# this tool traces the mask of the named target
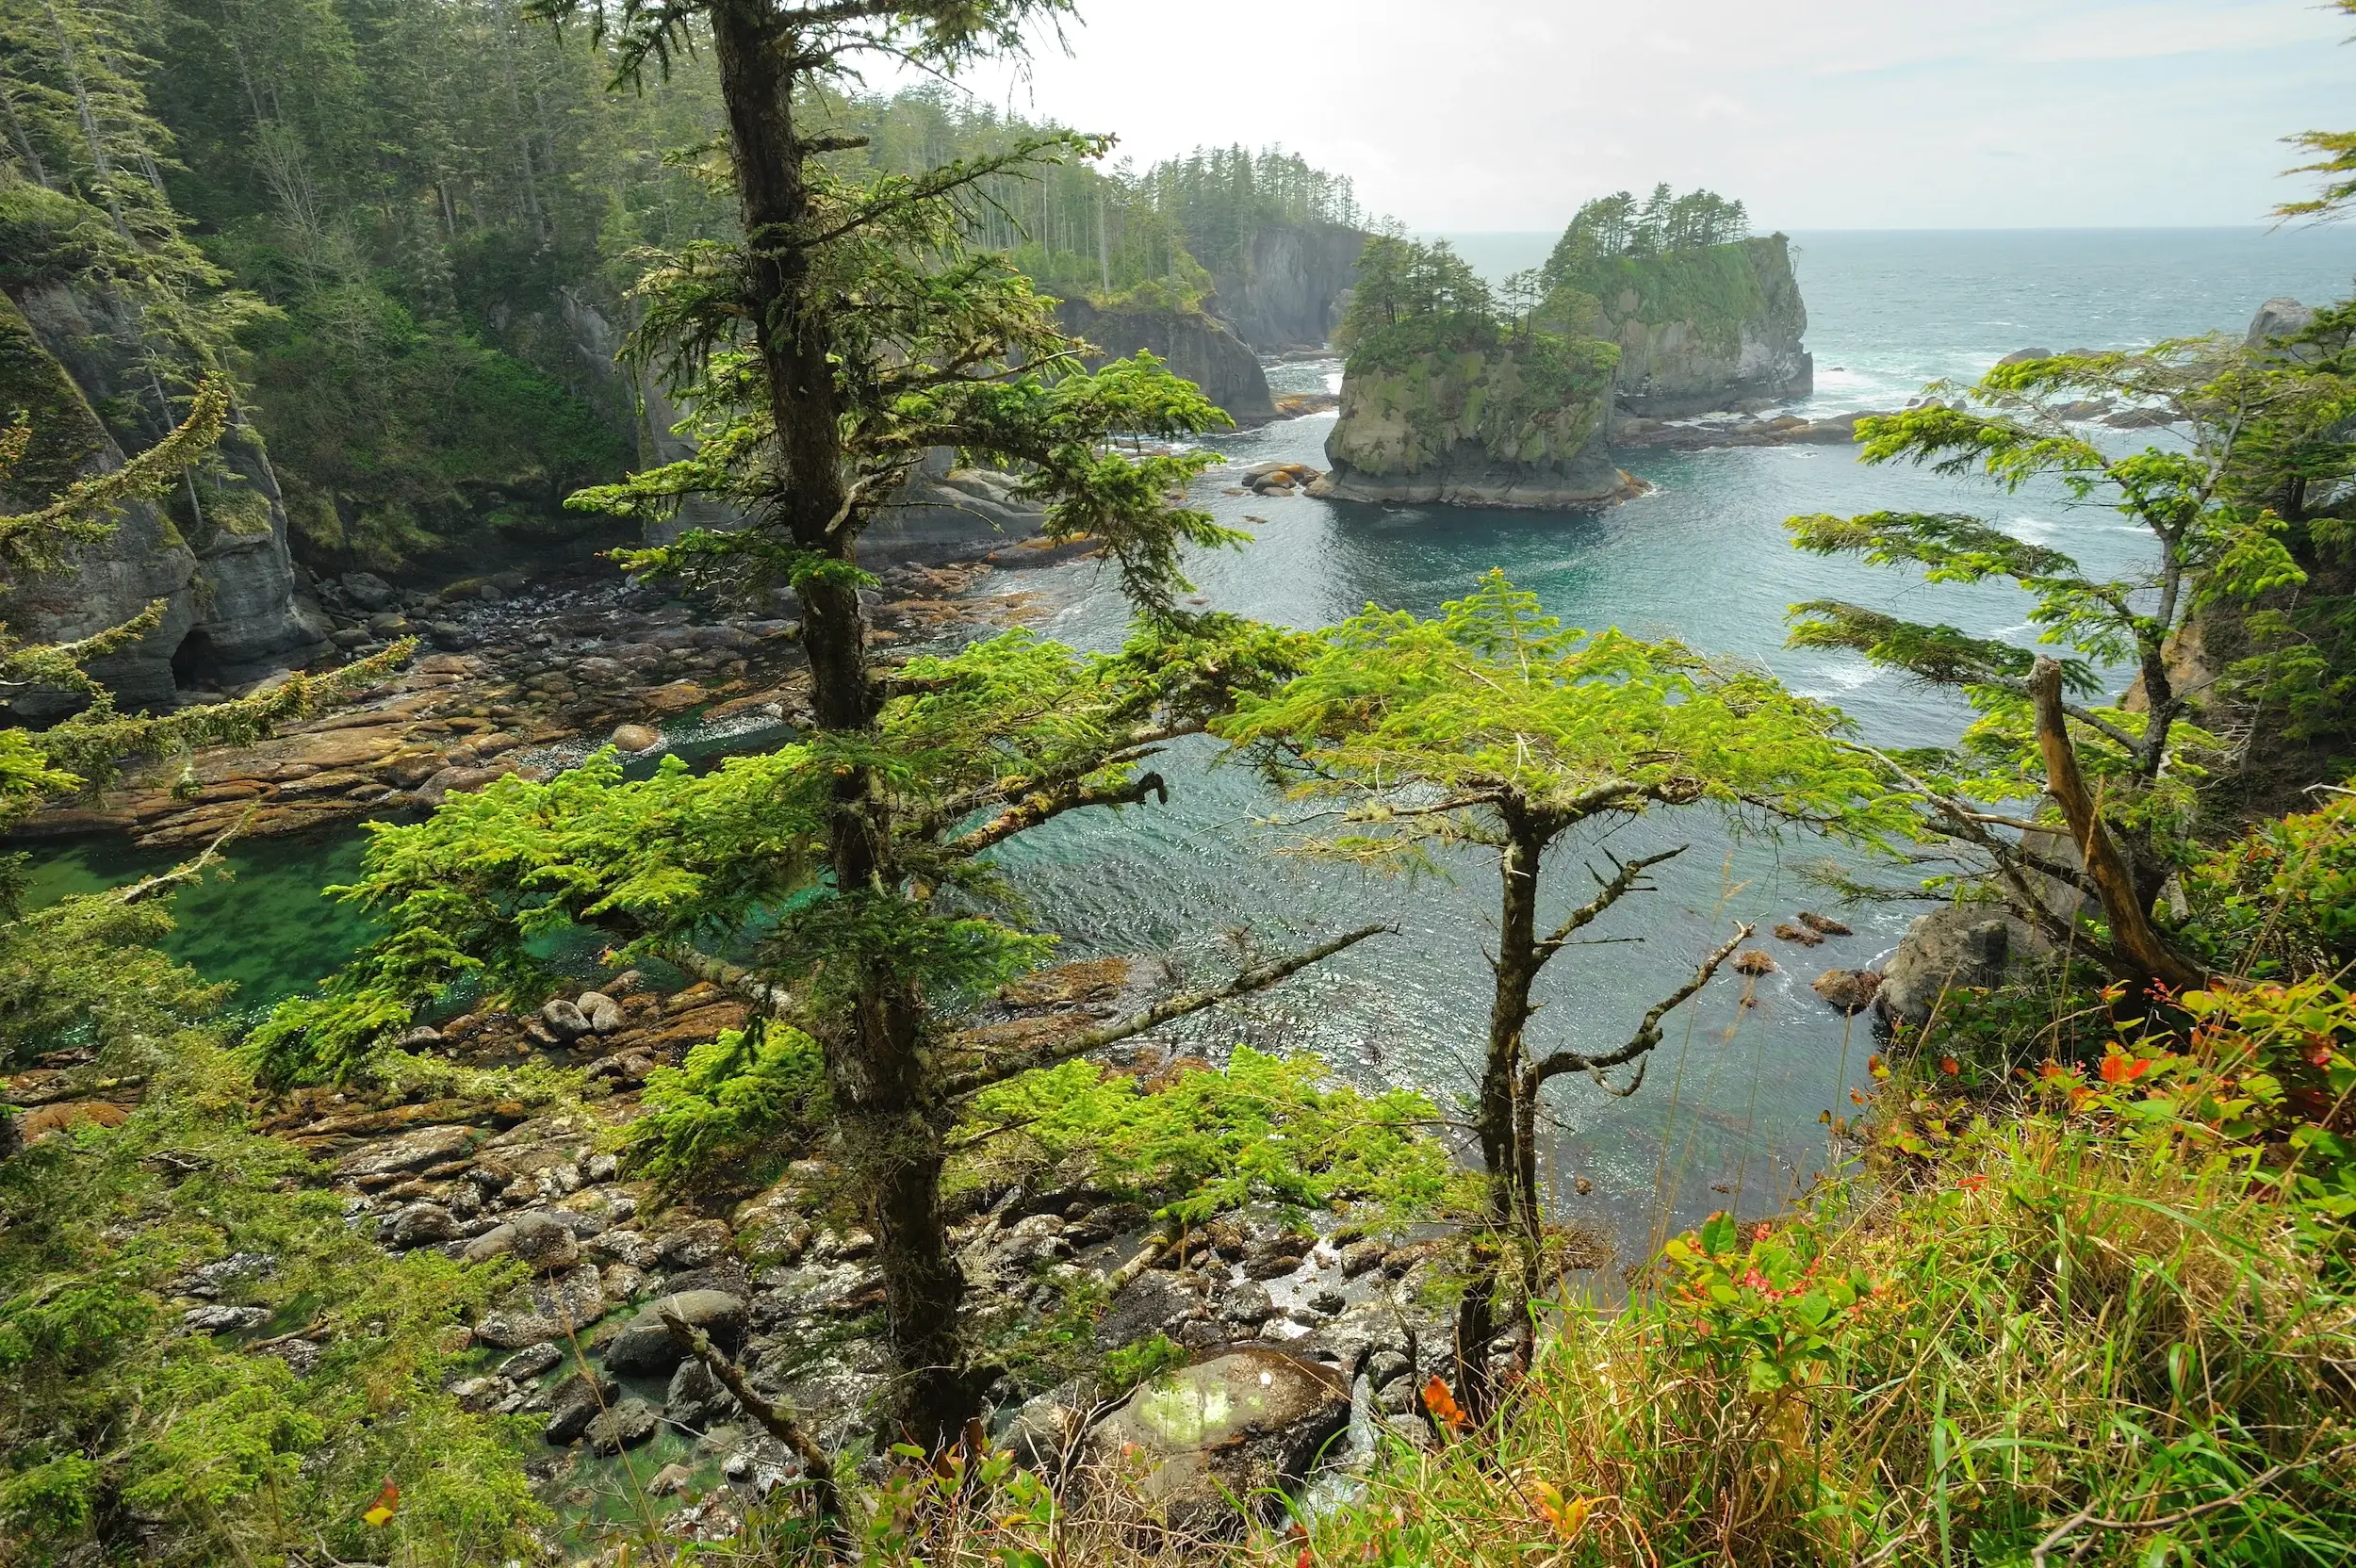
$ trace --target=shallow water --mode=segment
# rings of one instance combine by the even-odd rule
[[[2026,640],[2025,598],[2005,589],[1927,588],[1896,574],[1798,555],[1784,540],[1787,515],[1890,507],[1980,511],[2107,571],[2143,559],[2142,539],[2112,514],[1857,464],[1851,449],[1799,447],[1624,456],[1658,491],[1601,515],[1482,513],[1223,495],[1216,471],[1200,488],[1204,505],[1257,536],[1253,547],[1196,563],[1199,588],[1219,607],[1299,626],[1327,625],[1370,602],[1429,613],[1497,565],[1571,624],[1665,636],[1764,663],[1798,689],[1840,703],[1873,739],[1921,743],[1952,736],[1959,709],[1844,655],[1792,653],[1780,645],[1789,604],[1831,596]],[[1495,871],[1468,858],[1447,879],[1391,884],[1290,856],[1268,792],[1198,741],[1155,762],[1174,786],[1170,806],[1060,820],[1005,852],[1012,881],[1072,955],[1164,953],[1187,976],[1224,975],[1250,951],[1273,952],[1349,925],[1389,920],[1400,927],[1269,993],[1174,1030],[1188,1046],[1216,1053],[1236,1042],[1317,1051],[1353,1080],[1423,1086],[1446,1101],[1464,1091],[1481,1036]],[[2327,299],[2356,270],[2356,235],[2217,233],[1798,236],[1794,241],[1820,374],[1812,412],[1895,405],[1931,378],[1972,375],[2013,349],[2124,346],[2243,323],[2271,295]],[[1807,953],[1765,938],[1783,968],[1757,982],[1755,1008],[1729,974],[1679,1014],[1641,1092],[1614,1101],[1580,1078],[1554,1086],[1559,1135],[1547,1164],[1564,1212],[1636,1243],[1669,1217],[1686,1223],[1714,1208],[1770,1209],[1827,1161],[1823,1113],[1845,1111],[1873,1044],[1806,989],[1823,967],[1868,967],[1895,942],[1914,910],[1885,905],[1844,914],[1858,933]],[[1660,892],[1625,901],[1599,935],[1642,939],[1574,950],[1546,979],[1540,1044],[1614,1045],[1739,918],[1768,924],[1823,902],[1800,874],[1824,849],[1808,841],[1732,843],[1706,812],[1617,826],[1558,854],[1546,888],[1558,905],[1584,898],[1584,862],[1692,843],[1657,875]],[[361,937],[362,924],[316,892],[357,869],[356,836],[242,846],[231,857],[239,877],[182,895],[174,952],[262,1002],[313,982]],[[1088,564],[1005,574],[991,587],[1041,589],[1052,606],[1041,631],[1088,646],[1119,641],[1121,607]],[[1300,458],[1320,465],[1331,415],[1281,423],[1215,443],[1237,462]],[[82,846],[43,854],[39,885],[54,893],[153,868],[156,858]],[[1500,270],[1541,261],[1552,237],[1504,237],[1466,253]],[[1278,391],[1330,387],[1339,366],[1306,360],[1271,368]]]

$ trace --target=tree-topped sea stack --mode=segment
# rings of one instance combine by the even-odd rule
[[[1560,331],[1545,309],[1515,309],[1525,289],[1501,299],[1448,246],[1380,237],[1366,245],[1341,336],[1348,356],[1339,420],[1326,445],[1333,470],[1321,490],[1339,498],[1535,508],[1606,506],[1634,493],[1637,483],[1606,458],[1600,442],[1611,415],[1617,348],[1584,333]]]
[[[1663,185],[1644,204],[1624,192],[1583,206],[1545,265],[1491,287],[1444,242],[1429,245],[1392,237],[1368,243],[1338,343],[1349,351],[1339,421],[1326,448],[1334,471],[1324,492],[1342,498],[1490,506],[1582,509],[1624,500],[1643,486],[1613,465],[1605,449],[1614,412],[1660,417],[1726,408],[1741,400],[1803,396],[1812,389],[1812,361],[1800,343],[1807,320],[1782,236],[1750,239],[1742,205],[1701,190],[1678,198]]]
[[[1792,273],[1786,237],[1750,237],[1743,205],[1698,189],[1679,198],[1663,184],[1642,204],[1628,191],[1589,203],[1579,210],[1539,275],[1539,286],[1559,302],[1583,296],[1594,304],[1582,326],[1620,347],[1617,402],[1624,413],[1659,418],[1725,409],[1741,400],[1808,396],[1813,389],[1813,359],[1801,345],[1808,316]]]

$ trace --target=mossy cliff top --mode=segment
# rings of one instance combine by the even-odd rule
[[[1618,348],[1598,339],[1497,335],[1485,343],[1420,346],[1401,339],[1426,335],[1415,333],[1367,345],[1351,355],[1343,387],[1341,416],[1327,449],[1335,464],[1367,476],[1396,477],[1430,470],[1445,462],[1452,446],[1475,447],[1495,462],[1532,468],[1566,468],[1595,439],[1609,415]]]
[[[1727,407],[1739,399],[1801,397],[1812,390],[1812,360],[1802,344],[1808,318],[1791,264],[1789,239],[1781,234],[1644,255],[1586,256],[1548,265],[1554,291],[1550,306],[1568,327],[1594,332],[1620,346],[1619,400],[1627,411],[1671,416]]]

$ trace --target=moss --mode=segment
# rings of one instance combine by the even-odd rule
[[[1412,474],[1435,466],[1451,446],[1474,443],[1498,461],[1534,467],[1570,463],[1597,435],[1608,413],[1619,349],[1599,339],[1535,335],[1498,340],[1491,347],[1403,353],[1402,343],[1430,334],[1385,330],[1350,355],[1344,415],[1328,447],[1334,459],[1362,473],[1379,476]]]
[[[1591,260],[1564,283],[1594,299],[1607,335],[1615,335],[1623,324],[1632,320],[1647,326],[1686,322],[1706,344],[1724,352],[1739,346],[1744,326],[1781,308],[1780,297],[1791,281],[1787,243],[1781,235],[1651,256]]]
[[[106,435],[94,411],[57,360],[40,342],[23,314],[5,294],[0,294],[0,421],[11,422],[21,415],[29,418],[33,434],[27,450],[14,471],[0,482],[0,495],[41,498],[59,492],[83,474],[106,445]]]

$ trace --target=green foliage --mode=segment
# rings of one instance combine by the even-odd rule
[[[1668,1240],[1661,1255],[1677,1278],[1663,1293],[1665,1311],[1692,1313],[1691,1333],[1680,1348],[1687,1364],[1717,1382],[1738,1384],[1753,1396],[1770,1395],[1818,1380],[1838,1360],[1843,1329],[1870,1310],[1873,1284],[1860,1270],[1827,1269],[1823,1234],[1813,1225],[1743,1227],[1722,1212],[1686,1236]]]
[[[1310,1562],[1467,1565],[1525,1554],[1595,1564],[1635,1560],[1623,1543],[1641,1540],[1645,1560],[2027,1562],[2037,1549],[2096,1563],[2340,1561],[2356,1518],[2345,1428],[2349,1400],[2325,1368],[2350,1346],[2350,1298],[2277,1209],[2244,1193],[2233,1171],[2086,1118],[2035,1114],[1982,1123],[1894,1186],[1858,1177],[1816,1192],[1811,1211],[1740,1231],[1725,1217],[1679,1239],[1625,1312],[1573,1312],[1491,1441],[1453,1444],[1435,1455],[1391,1449],[1362,1502],[1311,1527]]]
[[[2258,824],[2235,841],[2204,856],[2185,874],[2184,888],[2192,913],[2182,933],[2222,972],[2275,977],[2337,972],[2356,959],[2356,800],[2336,792],[2318,810]]]
[[[1748,219],[1743,204],[1700,188],[1677,197],[1664,181],[1641,204],[1627,190],[1583,204],[1550,256],[1546,270],[1550,283],[1576,281],[1576,274],[1595,263],[1718,247],[1748,237]]]
[[[1595,811],[1640,811],[1649,804],[1713,803],[1873,833],[1901,825],[1896,810],[1881,804],[1870,765],[1840,743],[1844,722],[1835,709],[1788,692],[1763,672],[1722,667],[1674,642],[1645,643],[1612,629],[1590,635],[1542,612],[1536,598],[1492,571],[1471,596],[1445,605],[1435,621],[1371,608],[1322,634],[1322,656],[1275,697],[1248,699],[1216,732],[1256,753],[1301,797],[1357,801],[1330,851],[1375,864],[1421,866],[1425,842],[1497,842],[1482,820],[1501,804],[1575,822]],[[1436,801],[1399,792],[1410,789],[1438,792]]]
[[[1151,1086],[1084,1060],[1067,1063],[990,1087],[975,1097],[966,1117],[967,1136],[990,1141],[959,1162],[949,1187],[1013,1182],[1091,1186],[1153,1205],[1165,1224],[1198,1226],[1218,1215],[1262,1200],[1299,1210],[1363,1211],[1370,1220],[1399,1222],[1434,1211],[1448,1186],[1453,1167],[1445,1148],[1424,1133],[1438,1114],[1419,1093],[1396,1089],[1369,1097],[1332,1079],[1323,1064],[1311,1056],[1277,1057],[1239,1047],[1225,1070],[1189,1069]]]
[[[1501,341],[1494,294],[1485,282],[1445,240],[1428,244],[1396,236],[1377,235],[1368,239],[1359,258],[1350,304],[1335,337],[1336,346],[1349,353],[1351,371],[1399,370],[1422,354],[1486,350]]]
[[[0,1533],[44,1561],[98,1530],[102,1549],[130,1528],[144,1531],[155,1560],[212,1563],[315,1548],[322,1539],[341,1557],[370,1555],[407,1564],[495,1562],[524,1546],[523,1532],[539,1515],[520,1470],[521,1448],[495,1420],[464,1414],[441,1389],[453,1365],[449,1331],[484,1305],[500,1279],[425,1251],[394,1260],[342,1224],[339,1202],[297,1150],[244,1130],[252,1086],[232,1070],[217,1038],[199,1029],[154,1039],[143,1102],[121,1128],[90,1127],[42,1141],[0,1167]],[[180,1333],[187,1272],[238,1253],[270,1262],[229,1272],[220,1299],[264,1309],[264,1323],[246,1336]],[[318,1342],[319,1355],[304,1370],[244,1342],[301,1330]],[[357,1517],[388,1476],[403,1491],[400,1516],[381,1532]]]
[[[447,324],[419,324],[391,297],[368,290],[329,302],[314,298],[291,304],[284,320],[250,335],[256,397],[274,457],[286,469],[289,517],[312,552],[383,569],[457,545],[528,514],[541,531],[579,531],[563,512],[564,497],[581,485],[618,477],[630,456],[630,448],[597,411],[545,374]]]
[[[731,1184],[756,1184],[806,1147],[824,1123],[824,1063],[818,1044],[801,1031],[757,1021],[750,1029],[723,1031],[715,1039],[692,1048],[679,1068],[656,1068],[647,1077],[642,1098],[643,1114],[630,1124],[631,1167],[668,1189],[724,1175]]]
[[[931,899],[907,901],[832,890],[821,874],[834,779],[852,760],[875,770],[909,871],[935,888],[988,898],[995,886],[967,824],[985,808],[1023,813],[1033,797],[1117,795],[1139,776],[1123,742],[1139,728],[1192,723],[1242,690],[1267,690],[1298,664],[1300,635],[1212,618],[1140,632],[1120,655],[1083,656],[1019,630],[907,666],[906,679],[924,689],[889,704],[873,736],[819,736],[766,755],[734,758],[701,776],[668,758],[651,778],[628,782],[611,751],[541,784],[512,776],[451,801],[422,824],[372,825],[363,879],[339,893],[369,907],[384,934],[320,996],[285,1003],[250,1038],[257,1065],[273,1083],[347,1078],[367,1069],[371,1053],[454,979],[471,976],[487,997],[534,1000],[554,983],[543,939],[571,927],[594,928],[629,952],[754,939],[763,971],[826,999],[845,954],[860,951],[924,977],[936,1006],[951,1013],[1040,960],[1050,944],[998,921]]]

